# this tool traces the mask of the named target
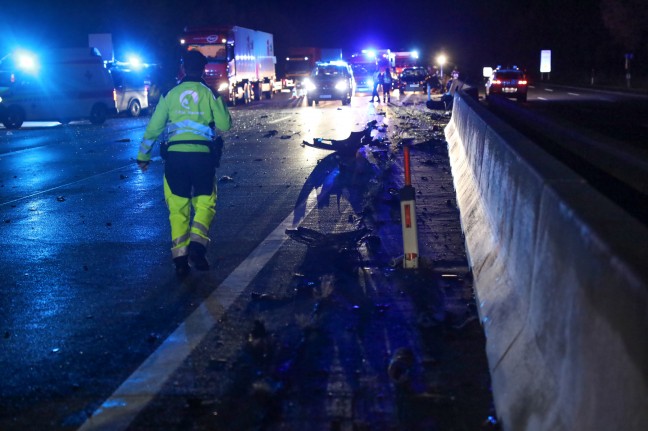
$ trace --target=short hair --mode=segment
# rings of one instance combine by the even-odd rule
[[[203,54],[196,50],[192,50],[184,53],[183,60],[184,68],[186,75],[191,76],[201,76],[204,72],[204,68],[207,63],[207,59]]]

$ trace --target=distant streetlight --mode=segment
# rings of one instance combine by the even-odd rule
[[[443,67],[446,63],[447,62],[447,58],[445,54],[441,54],[437,56],[436,61],[438,65],[439,63],[440,69],[441,80],[442,78],[443,80]]]

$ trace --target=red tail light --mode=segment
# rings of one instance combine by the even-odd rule
[[[493,82],[491,83],[498,85],[499,85],[503,82],[500,80],[493,80]]]
[[[520,85],[526,85],[528,84],[527,80],[519,80],[518,83]]]

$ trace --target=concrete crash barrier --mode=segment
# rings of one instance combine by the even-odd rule
[[[473,274],[480,315],[487,341],[486,346],[497,413],[506,431],[538,430],[591,431],[603,430],[648,431],[648,229],[593,189],[573,172],[494,116],[469,96],[458,92],[454,100],[452,118],[445,130],[466,245]]]

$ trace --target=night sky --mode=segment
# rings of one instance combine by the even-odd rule
[[[482,66],[503,63],[517,63],[531,70],[538,69],[540,49],[552,49],[555,64],[565,67],[587,69],[614,46],[602,20],[599,0],[529,0],[524,2],[509,0],[465,0],[443,1],[429,0],[371,1],[359,0],[329,2],[306,0],[216,0],[210,1],[182,0],[62,0],[58,2],[39,0],[22,0],[3,5],[0,15],[0,56],[18,44],[30,46],[86,46],[88,33],[112,33],[117,57],[127,51],[142,52],[151,61],[164,62],[174,55],[172,47],[185,25],[234,24],[274,33],[276,54],[280,59],[288,46],[317,46],[327,48],[342,48],[346,54],[370,46],[395,50],[418,49],[429,63],[441,49],[448,54],[451,64],[463,69],[476,70]]]

